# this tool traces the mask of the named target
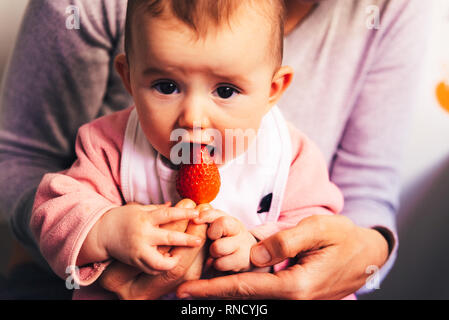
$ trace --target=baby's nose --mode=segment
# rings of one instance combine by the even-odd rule
[[[183,105],[181,114],[179,119],[179,123],[180,127],[191,129],[196,128],[204,129],[205,128],[209,128],[210,124],[210,120],[208,114],[206,105],[198,101],[194,102],[187,102]]]

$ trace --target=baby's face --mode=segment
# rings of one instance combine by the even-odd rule
[[[170,158],[170,150],[179,141],[171,141],[170,136],[175,129],[185,129],[181,139],[185,142],[208,144],[216,147],[215,156],[221,162],[225,162],[245,150],[254,136],[250,134],[244,137],[246,143],[243,150],[236,150],[235,139],[225,147],[226,130],[232,129],[251,130],[256,134],[262,118],[273,105],[269,100],[273,76],[275,70],[273,58],[270,53],[271,30],[265,18],[253,12],[248,12],[240,15],[237,22],[233,21],[230,28],[226,25],[215,32],[211,32],[203,39],[196,39],[190,29],[174,19],[149,18],[142,14],[137,15],[133,27],[132,52],[130,56],[130,85],[142,128],[152,145],[166,158]],[[215,141],[207,133],[214,129],[221,134],[221,141]]]

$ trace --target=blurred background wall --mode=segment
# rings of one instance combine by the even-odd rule
[[[7,60],[12,49],[22,18],[23,13],[28,2],[28,0],[2,0],[0,3],[0,75],[3,75]]]
[[[378,290],[361,298],[371,299],[449,299],[449,217],[449,111],[444,110],[436,99],[435,88],[439,83],[444,82],[449,86],[449,0],[429,0],[435,7],[434,32],[430,35],[432,47],[428,60],[427,76],[421,81],[426,90],[419,108],[416,111],[402,170],[403,180],[402,205],[398,218],[400,244],[397,262],[393,269]],[[28,0],[1,0],[0,5],[0,76],[3,75]],[[5,272],[10,250],[11,237],[5,221],[0,217],[0,274]]]

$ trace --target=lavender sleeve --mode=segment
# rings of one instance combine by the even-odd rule
[[[113,70],[113,57],[122,45],[117,39],[124,38],[118,34],[123,28],[126,6],[126,1],[34,0],[29,2],[3,84],[1,96],[0,135],[0,210],[7,218],[16,238],[30,250],[32,254],[41,260],[39,251],[29,227],[30,215],[36,189],[43,175],[48,172],[60,171],[70,166],[75,159],[74,146],[77,129],[83,124],[113,110],[113,106],[126,107],[130,101]],[[80,10],[80,29],[70,29],[65,26],[69,16],[66,10],[70,5],[75,6]]]
[[[400,165],[403,147],[407,139],[408,128],[413,110],[420,100],[420,88],[423,75],[430,22],[428,4],[420,1],[400,1],[395,3],[396,7],[383,16],[381,28],[382,36],[377,38],[376,51],[370,69],[365,78],[356,103],[344,130],[331,171],[331,178],[341,189],[345,197],[345,206],[342,214],[350,218],[359,226],[375,229],[382,233],[389,243],[390,256],[387,262],[380,270],[380,279],[384,278],[393,265],[397,254],[398,241],[394,214],[398,211],[400,183]],[[365,287],[359,293],[366,292]],[[391,2],[388,6],[394,6]]]

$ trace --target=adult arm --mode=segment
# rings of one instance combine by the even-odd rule
[[[36,257],[41,258],[39,250],[29,227],[31,211],[37,186],[45,173],[58,171],[68,168],[75,159],[74,145],[77,130],[83,124],[118,107],[123,108],[128,106],[130,101],[118,78],[111,70],[114,56],[120,49],[122,45],[119,41],[123,28],[126,6],[126,0],[109,1],[67,0],[35,0],[29,2],[11,59],[4,80],[1,97],[0,134],[0,210],[8,219],[16,238],[32,252]],[[66,19],[70,16],[65,11],[72,4],[80,9],[80,29],[66,29]]]
[[[348,120],[331,169],[331,180],[339,186],[345,196],[345,206],[341,214],[351,219],[357,226],[378,230],[388,242],[390,255],[388,260],[380,271],[380,279],[384,278],[393,265],[397,252],[398,242],[395,219],[399,204],[400,174],[400,165],[403,148],[407,141],[411,116],[415,107],[420,101],[421,86],[426,58],[427,40],[429,36],[431,4],[416,0],[409,1],[386,1],[382,10],[380,30],[373,30],[373,51],[369,56],[371,67],[366,75],[356,103]]]

